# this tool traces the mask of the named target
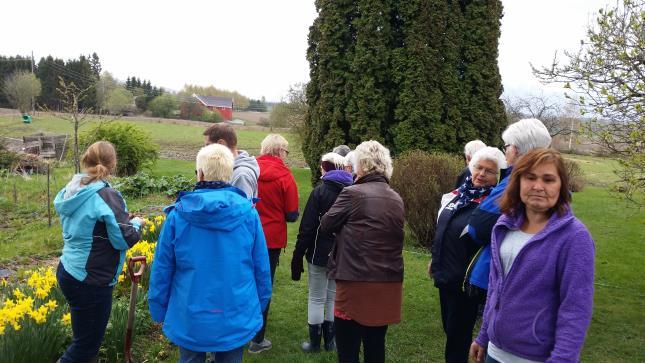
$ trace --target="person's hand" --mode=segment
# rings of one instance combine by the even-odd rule
[[[427,270],[428,276],[431,278],[429,279],[433,279],[433,274],[431,269],[431,265],[432,261],[431,259],[428,264]]]
[[[135,216],[129,220],[132,222],[133,222],[137,221],[139,223],[141,231],[144,228],[147,222],[146,220],[137,216]]]
[[[301,275],[304,271],[303,260],[303,256],[294,252],[294,254],[291,261],[291,277],[293,281],[299,281],[301,277]]]
[[[484,363],[486,356],[486,349],[478,344],[476,341],[473,341],[470,347],[470,350],[469,355],[471,360],[477,363]]]

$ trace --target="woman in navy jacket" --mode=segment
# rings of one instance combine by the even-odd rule
[[[291,263],[292,279],[298,281],[303,270],[303,256],[308,262],[308,283],[309,287],[308,306],[309,341],[302,344],[303,351],[308,352],[320,351],[321,331],[324,338],[324,346],[326,350],[335,350],[333,314],[336,285],[334,280],[327,278],[327,263],[334,241],[333,235],[319,231],[321,217],[329,210],[344,187],[352,184],[352,175],[344,170],[345,164],[345,159],[336,153],[327,153],[321,159],[322,183],[313,190],[308,199],[301,222],[298,236]]]
[[[472,213],[489,194],[497,182],[500,169],[505,167],[505,159],[501,151],[492,147],[485,147],[474,154],[469,163],[471,174],[461,186],[442,197],[442,206],[439,212],[436,231],[432,246],[432,257],[429,272],[439,292],[443,328],[446,335],[445,362],[466,363],[473,330],[477,315],[480,300],[467,294],[462,288],[468,265],[477,252],[478,248],[465,229]]]

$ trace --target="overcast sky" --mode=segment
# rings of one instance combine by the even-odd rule
[[[131,75],[150,80],[155,85],[178,90],[188,83],[234,90],[253,98],[265,96],[267,100],[278,101],[285,95],[290,85],[308,80],[308,64],[305,58],[308,30],[316,15],[313,0],[227,0],[166,2],[137,0],[85,1],[30,0],[26,1],[3,1],[0,25],[0,55],[27,55],[33,52],[37,62],[40,57],[50,55],[66,59],[95,52],[99,55],[103,68],[122,80]],[[596,10],[616,1],[609,0],[503,0],[504,10],[500,43],[499,64],[506,95],[544,94],[561,95],[561,88],[546,88],[537,82],[531,74],[529,62],[538,65],[549,65],[556,50],[577,49]]]

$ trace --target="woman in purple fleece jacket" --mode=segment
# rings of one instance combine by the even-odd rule
[[[570,205],[569,181],[562,157],[557,151],[549,149],[536,149],[523,156],[513,169],[508,186],[500,204],[502,215],[493,229],[491,244],[492,257],[487,299],[482,326],[479,335],[472,344],[470,352],[471,358],[480,363],[541,362],[578,362],[592,313],[594,270],[594,243],[587,229],[571,212]]]

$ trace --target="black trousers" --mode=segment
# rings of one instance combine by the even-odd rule
[[[364,359],[364,363],[381,363],[385,362],[385,338],[388,326],[370,327],[362,325],[353,320],[347,320],[335,318],[336,338],[336,343],[339,363],[358,363],[361,344],[363,345]]]
[[[70,306],[71,322],[73,337],[72,343],[66,350],[60,359],[62,363],[79,362],[89,362],[95,359],[101,345],[111,312],[113,286],[101,287],[88,285],[77,280],[66,271],[60,262],[57,269],[57,280],[64,296]]]
[[[275,272],[277,267],[279,264],[279,259],[282,249],[268,249],[272,285],[273,285]],[[270,304],[270,299],[263,314],[263,325],[260,331],[256,335],[253,339],[253,342],[260,343],[264,340],[265,336],[266,329],[269,310]]]
[[[467,363],[469,350],[472,340],[472,333],[477,317],[479,302],[475,299],[470,298],[458,288],[439,288],[439,294],[443,328],[446,335],[445,356],[446,363]]]

